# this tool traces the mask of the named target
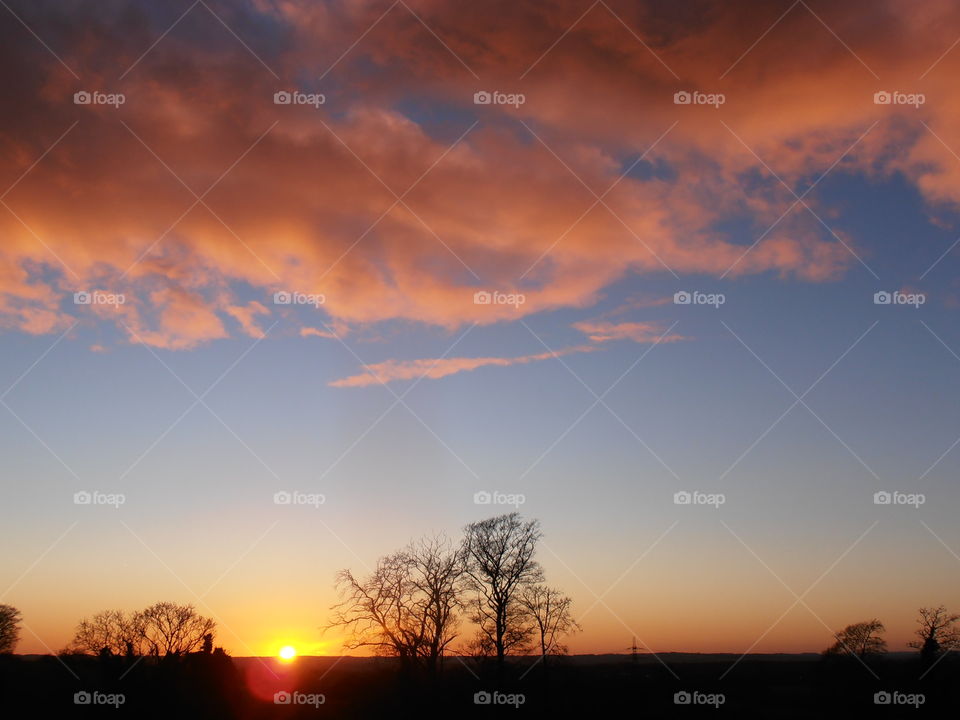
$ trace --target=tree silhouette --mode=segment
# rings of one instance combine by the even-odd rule
[[[168,602],[160,602],[138,613],[137,619],[147,651],[151,655],[177,656],[196,651],[203,645],[206,635],[212,634],[217,624],[212,619],[199,615],[192,605],[180,605]]]
[[[879,635],[885,631],[883,623],[876,619],[849,625],[843,630],[835,635],[835,643],[825,651],[825,655],[843,655],[856,656],[861,658],[886,652],[886,641]]]
[[[921,657],[925,660],[935,659],[941,652],[960,648],[960,632],[955,626],[956,622],[960,619],[960,615],[948,613],[944,605],[935,608],[931,607],[920,608],[917,622],[920,626],[915,632],[919,640],[910,642],[909,646],[920,650]]]
[[[546,656],[552,654],[559,655],[566,654],[567,648],[559,642],[563,636],[582,629],[571,614],[572,600],[557,589],[542,585],[531,585],[523,588],[519,596],[519,602],[528,614],[534,626],[534,632],[538,637],[542,662],[546,663]]]
[[[19,610],[12,606],[4,604],[0,604],[0,654],[7,653],[12,653],[19,640],[20,630],[21,615]]]
[[[462,580],[464,569],[462,550],[454,547],[444,535],[422,539],[410,545],[407,551],[412,569],[412,581],[417,592],[413,615],[419,618],[424,629],[423,641],[420,647],[420,655],[425,658],[429,670],[435,671],[439,659],[456,636],[455,632],[462,603]]]
[[[119,610],[103,611],[80,621],[67,651],[91,654],[177,656],[201,649],[207,641],[207,636],[212,647],[215,620],[198,615],[192,605],[180,605],[162,601],[142,611],[127,613]]]
[[[379,654],[398,656],[405,661],[423,660],[429,669],[435,670],[439,659],[456,636],[455,632],[461,601],[462,553],[445,537],[441,535],[412,542],[406,548],[379,559],[375,568],[367,577],[358,578],[348,569],[340,571],[336,577],[342,600],[333,607],[335,615],[328,627],[340,626],[349,629],[352,635],[345,645],[352,648],[369,647]]]
[[[96,613],[89,619],[83,618],[78,625],[73,639],[68,647],[68,651],[92,654],[100,654],[105,648],[110,654],[131,656],[142,654],[143,637],[141,623],[137,613],[126,613],[120,610],[110,610]]]
[[[538,520],[525,521],[515,512],[470,524],[465,528],[464,549],[468,586],[476,594],[471,605],[474,613],[471,619],[479,626],[477,647],[481,653],[495,655],[498,671],[502,674],[505,656],[508,652],[525,648],[529,640],[532,630],[527,613],[518,600],[524,587],[540,582],[543,577],[542,569],[533,557],[541,533]]]

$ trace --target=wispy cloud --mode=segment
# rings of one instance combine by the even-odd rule
[[[337,336],[331,332],[313,327],[302,327],[299,332],[301,337],[318,337],[331,339],[335,339]]]
[[[600,350],[599,344],[617,340],[627,340],[638,343],[672,342],[690,339],[677,333],[664,334],[664,328],[658,322],[629,322],[615,323],[599,321],[585,321],[572,324],[574,328],[586,334],[591,342],[598,345],[581,345],[564,348],[556,351],[513,357],[442,358],[436,359],[427,358],[411,360],[390,360],[366,366],[368,371],[328,383],[334,387],[360,387],[400,380],[423,378],[435,379],[488,366],[503,367],[542,361],[557,357]],[[331,335],[309,328],[301,329],[301,335],[316,335],[326,337]]]
[[[619,305],[599,315],[600,318],[618,317],[634,310],[665,306],[672,304],[673,300],[672,296],[637,296],[628,299]]]
[[[261,303],[254,301],[245,306],[233,305],[229,305],[225,308],[225,312],[235,319],[239,324],[245,334],[255,338],[264,338],[263,330],[258,325],[255,318],[259,315],[269,315],[270,311]]]
[[[366,372],[337,380],[328,384],[334,387],[360,387],[402,380],[416,379],[421,377],[435,379],[488,366],[496,366],[500,367],[537,362],[571,354],[596,351],[596,346],[582,345],[554,351],[515,357],[442,358],[438,359],[390,360],[366,366]]]
[[[586,334],[591,341],[598,343],[620,340],[630,340],[637,343],[672,342],[689,339],[685,336],[675,333],[663,334],[665,329],[657,322],[625,322],[617,323],[602,321],[581,321],[573,324],[573,327]]]

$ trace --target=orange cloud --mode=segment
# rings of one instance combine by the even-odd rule
[[[835,280],[870,251],[869,239],[828,232],[811,211],[829,220],[834,209],[813,191],[789,211],[799,194],[825,171],[881,177],[900,171],[932,204],[960,202],[960,163],[946,146],[960,153],[960,101],[953,88],[960,51],[949,52],[960,8],[944,0],[925,3],[857,0],[815,9],[799,4],[752,47],[783,10],[744,2],[719,4],[692,24],[665,5],[612,2],[595,6],[571,29],[584,8],[569,6],[527,8],[501,0],[466,7],[429,0],[417,4],[417,14],[448,44],[444,48],[404,6],[397,6],[325,76],[332,63],[384,10],[372,2],[320,6],[304,0],[249,5],[250,16],[286,32],[284,44],[271,44],[251,33],[250,46],[281,77],[279,81],[214,21],[207,27],[190,14],[194,35],[164,37],[123,79],[115,80],[160,35],[135,3],[123,14],[40,1],[30,4],[28,22],[41,37],[58,36],[57,50],[81,77],[79,83],[15,22],[0,26],[0,71],[9,112],[3,122],[0,223],[0,327],[38,334],[62,331],[82,315],[64,299],[87,287],[106,287],[131,298],[121,312],[97,315],[100,323],[124,323],[157,348],[188,349],[235,332],[258,337],[267,297],[278,291],[324,294],[323,321],[355,329],[398,318],[451,329],[467,323],[493,324],[553,309],[590,307],[611,285],[629,276],[656,273],[725,275],[772,273],[812,282]],[[326,103],[318,107],[272,104],[273,92],[321,74]],[[124,92],[128,100],[119,108],[72,104],[74,91],[97,88]],[[472,104],[481,89],[523,92],[527,102],[517,107]],[[523,293],[524,305],[476,305],[471,298],[478,288]],[[674,104],[676,91],[724,93],[721,107]],[[924,94],[923,105],[874,104],[878,90]],[[651,54],[624,25],[646,40]]]
[[[301,337],[308,337],[312,336],[333,339],[337,338],[334,333],[312,327],[304,327],[300,329],[299,333]]]
[[[108,315],[116,318],[131,341],[167,350],[185,350],[194,348],[205,341],[227,337],[227,332],[220,318],[203,297],[177,288],[161,288],[150,292],[145,300],[130,301],[113,308],[96,310],[101,317]]]
[[[240,325],[243,331],[248,335],[255,338],[264,338],[264,332],[256,322],[255,317],[259,315],[269,315],[270,311],[261,303],[254,301],[245,306],[228,306],[225,311],[234,318]]]
[[[586,321],[574,323],[573,327],[586,334],[592,342],[601,343],[616,340],[629,340],[639,343],[673,342],[688,339],[684,336],[676,333],[666,333],[659,323],[651,322],[624,322],[616,323],[600,321]]]
[[[509,358],[497,357],[420,359],[406,361],[390,360],[365,366],[367,372],[340,379],[329,383],[332,387],[360,387],[402,380],[425,378],[435,379],[488,366],[506,366],[536,362],[576,353],[591,352],[597,349],[591,346],[576,346],[555,351]]]

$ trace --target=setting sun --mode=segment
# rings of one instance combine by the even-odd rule
[[[287,645],[283,647],[279,650],[278,656],[283,660],[288,661],[294,659],[297,653],[295,647]]]

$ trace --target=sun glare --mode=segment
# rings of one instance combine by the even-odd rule
[[[290,661],[294,659],[297,653],[295,647],[287,645],[281,648],[278,654],[281,659],[285,661]]]

